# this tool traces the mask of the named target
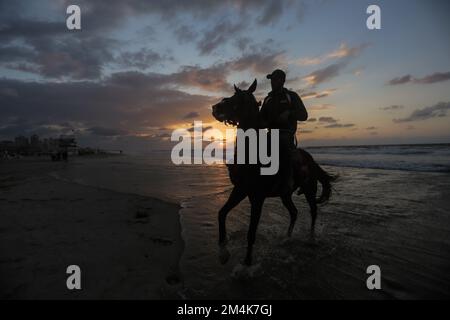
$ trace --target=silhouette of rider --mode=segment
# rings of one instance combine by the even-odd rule
[[[284,71],[277,69],[266,77],[271,80],[271,86],[272,90],[264,100],[263,104],[260,111],[261,125],[263,128],[274,129],[279,129],[280,134],[279,143],[279,156],[280,160],[279,177],[279,185],[282,193],[286,193],[292,190],[294,182],[292,172],[292,167],[290,163],[291,153],[296,147],[295,140],[295,136],[297,128],[297,121],[306,121],[308,118],[308,113],[301,99],[298,94],[285,88],[284,85],[286,79],[286,75]]]

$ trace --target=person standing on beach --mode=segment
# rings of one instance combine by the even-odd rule
[[[284,85],[286,78],[286,73],[278,68],[266,77],[271,80],[271,86],[272,90],[264,100],[263,104],[260,111],[261,123],[261,128],[275,129],[279,129],[280,134],[279,143],[280,171],[278,187],[281,187],[282,193],[287,193],[292,190],[294,182],[292,176],[292,167],[290,164],[290,153],[296,148],[295,137],[297,126],[297,121],[306,121],[308,118],[308,113],[301,99],[298,94],[285,88]]]

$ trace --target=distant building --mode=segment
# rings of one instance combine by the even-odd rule
[[[31,147],[35,148],[39,148],[40,147],[40,143],[39,136],[35,134],[33,134],[30,138],[30,143]]]
[[[30,144],[29,148],[28,153],[34,154],[38,154],[42,152],[42,148],[41,143],[39,139],[39,136],[35,134],[33,134],[30,138]]]
[[[30,138],[22,135],[15,137],[14,141],[7,141],[9,140],[0,141],[0,159],[11,156],[24,155],[22,156],[37,155],[37,156],[44,155],[48,155],[60,157],[66,160],[68,155],[76,155],[82,153],[81,150],[78,146],[74,135],[61,135],[57,138],[45,138],[41,140],[37,134],[33,134]]]
[[[15,137],[15,141],[16,151],[18,154],[24,155],[28,155],[30,152],[29,148],[30,144],[29,145],[29,140],[27,137],[20,135],[22,136],[19,136]]]
[[[34,134],[29,138],[23,135],[15,137],[14,141],[0,141],[0,152],[3,156],[7,152],[8,154],[31,155],[39,155],[55,153],[59,153],[78,154],[78,147],[74,135],[61,135],[57,138],[46,138],[41,140],[37,134]]]
[[[25,148],[29,146],[29,142],[28,138],[22,135],[20,136],[15,137],[15,143],[16,147],[21,148]]]

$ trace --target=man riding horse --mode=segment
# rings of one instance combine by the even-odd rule
[[[275,129],[279,129],[279,155],[280,159],[279,180],[277,185],[280,189],[280,193],[285,194],[291,191],[294,185],[293,175],[291,161],[291,153],[296,149],[295,138],[297,127],[297,121],[306,121],[308,118],[308,113],[300,97],[294,92],[283,87],[286,79],[286,73],[278,68],[266,77],[271,80],[271,86],[272,90],[264,100],[263,104],[260,111],[260,124],[262,128]]]
[[[279,174],[274,176],[268,175],[260,175],[260,170],[253,170],[256,165],[257,169],[260,164],[233,164],[227,165],[233,188],[226,203],[219,211],[218,217],[219,229],[219,241],[220,251],[219,255],[221,263],[226,263],[230,256],[227,246],[226,218],[229,212],[243,200],[248,197],[251,206],[250,221],[247,237],[248,245],[244,263],[249,266],[252,262],[252,254],[255,241],[256,233],[265,199],[271,197],[279,197],[289,213],[290,219],[287,235],[291,236],[297,219],[298,211],[292,199],[292,194],[296,188],[301,188],[310,208],[311,220],[311,232],[314,233],[314,228],[317,215],[317,204],[327,201],[331,194],[331,183],[335,178],[320,167],[306,150],[300,149],[295,149],[294,137],[298,120],[303,121],[307,119],[307,113],[303,104],[297,94],[284,89],[285,74],[281,71],[275,71],[269,76],[272,81],[272,91],[265,100],[260,113],[257,101],[253,95],[257,86],[256,79],[248,89],[243,90],[235,86],[233,96],[223,99],[212,107],[212,114],[218,121],[234,126],[243,131],[256,130],[262,127],[281,130],[280,135],[280,157],[282,162]],[[322,193],[319,199],[316,199],[318,181],[322,186]],[[278,178],[281,173],[282,179]]]

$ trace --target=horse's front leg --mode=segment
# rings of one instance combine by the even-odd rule
[[[236,187],[234,187],[227,201],[223,207],[219,211],[218,217],[219,227],[219,243],[220,251],[219,258],[221,263],[224,264],[228,261],[230,255],[226,247],[227,238],[226,233],[226,218],[228,213],[243,200],[246,196],[245,192],[244,192]]]
[[[256,233],[260,218],[264,201],[264,197],[253,197],[250,199],[251,205],[251,215],[249,228],[247,237],[248,243],[247,251],[245,260],[244,264],[248,266],[252,264],[252,256],[253,246],[255,242],[256,237]]]

